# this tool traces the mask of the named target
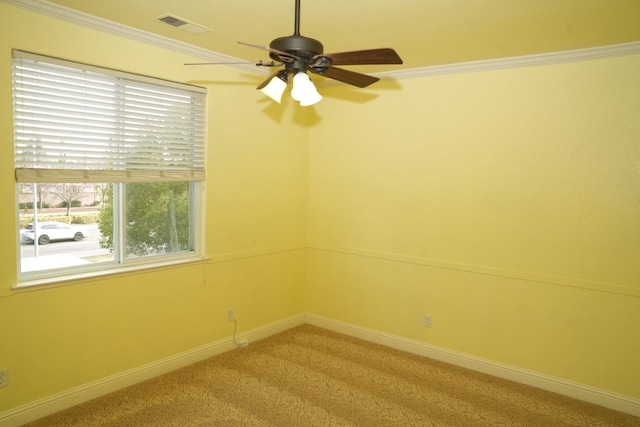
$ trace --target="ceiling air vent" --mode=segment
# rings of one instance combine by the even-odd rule
[[[189,32],[197,34],[209,31],[212,31],[209,28],[199,25],[174,15],[166,14],[156,18],[158,21]]]

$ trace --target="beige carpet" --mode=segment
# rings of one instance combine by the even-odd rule
[[[266,339],[80,405],[28,425],[37,426],[366,426],[640,426],[640,418],[624,414],[533,388],[367,342],[308,325],[304,325]]]

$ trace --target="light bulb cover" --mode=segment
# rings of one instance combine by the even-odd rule
[[[322,100],[322,96],[315,90],[313,92],[306,95],[304,99],[300,101],[300,106],[309,106],[315,104],[321,100]]]
[[[284,92],[287,86],[287,76],[286,72],[281,71],[273,77],[270,81],[264,88],[260,89],[261,92],[268,96],[276,102],[281,103],[281,99]]]
[[[301,106],[307,106],[315,104],[323,98],[317,91],[313,83],[305,72],[299,72],[293,76],[293,87],[291,91],[291,95],[294,100],[299,101]]]

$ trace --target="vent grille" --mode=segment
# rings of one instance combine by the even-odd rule
[[[212,30],[201,25],[197,24],[171,14],[165,14],[155,19],[157,19],[160,22],[170,25],[173,27],[178,28],[182,30],[196,34],[211,31]]]
[[[159,21],[170,25],[175,27],[179,27],[187,24],[187,22],[176,17],[170,15],[166,15],[166,16],[161,17],[158,19]]]

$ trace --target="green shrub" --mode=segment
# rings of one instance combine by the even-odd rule
[[[38,215],[38,222],[46,222],[50,221],[63,222],[69,224],[71,223],[71,218],[63,215]],[[33,222],[33,218],[32,214],[27,216],[20,216],[20,225],[22,229],[28,224]]]
[[[22,209],[33,209],[33,202],[21,202],[23,203],[19,203],[19,208]],[[49,203],[38,203],[38,208],[41,209],[48,208],[50,207]]]
[[[75,224],[91,224],[98,223],[98,215],[96,214],[85,214],[83,215],[73,215],[71,218],[70,223]]]
[[[68,216],[64,215],[38,215],[38,222],[46,222],[50,221],[63,222],[69,224],[94,224],[99,223],[99,214],[81,214],[77,215]],[[33,221],[33,215],[20,215],[20,227],[25,228],[27,224],[32,223]]]
[[[82,205],[81,201],[79,200],[72,200],[71,203],[71,207],[81,207]],[[68,202],[66,201],[65,200],[62,204],[62,207],[66,208],[68,206]]]

